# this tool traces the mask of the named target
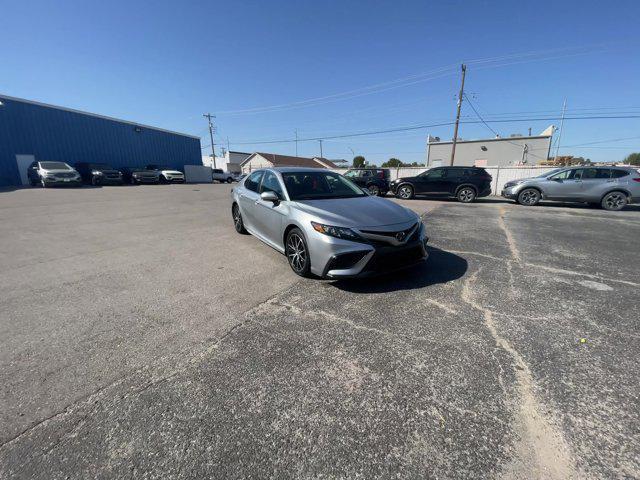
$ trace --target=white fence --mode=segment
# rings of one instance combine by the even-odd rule
[[[509,181],[524,178],[540,175],[556,168],[544,166],[542,167],[483,167],[492,177],[492,182],[491,186],[493,195],[499,195],[504,184]],[[391,175],[391,180],[398,178],[415,176],[429,169],[425,167],[400,167],[390,169]],[[348,169],[345,168],[341,169],[332,169],[339,173],[345,173]]]

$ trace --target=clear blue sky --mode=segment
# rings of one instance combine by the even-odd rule
[[[209,144],[203,112],[217,113],[217,143],[229,137],[232,150],[294,154],[295,143],[241,145],[246,141],[294,138],[294,128],[304,138],[445,122],[453,118],[460,76],[454,65],[468,61],[467,90],[479,113],[489,121],[506,112],[540,112],[504,115],[500,118],[559,115],[564,97],[568,99],[568,115],[617,114],[640,115],[640,2],[636,0],[604,2],[583,0],[546,2],[502,1],[274,1],[107,1],[11,1],[3,2],[0,43],[3,47],[0,81],[0,93],[94,112],[203,136],[202,147]],[[585,156],[597,161],[618,160],[632,151],[640,151],[640,119],[566,121],[562,144],[568,146],[603,141],[596,144],[561,149],[563,153]],[[424,162],[426,133],[451,139],[452,127],[444,126],[393,134],[326,140],[323,145],[326,158],[351,158],[351,149],[377,164],[393,156],[406,161]],[[543,120],[518,123],[489,123],[499,134],[526,133],[529,126],[536,134],[555,121]],[[482,124],[462,124],[460,134],[464,138],[492,137],[492,133]],[[299,143],[299,155],[318,155],[318,141]],[[467,103],[462,110],[469,120],[477,118]],[[276,106],[286,106],[234,114],[225,112]],[[473,62],[478,59],[511,56],[490,62]],[[306,104],[295,103],[320,98]]]

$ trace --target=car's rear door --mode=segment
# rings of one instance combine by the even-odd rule
[[[267,241],[282,249],[283,247],[282,229],[284,220],[285,212],[287,208],[282,202],[285,198],[282,186],[276,174],[271,171],[266,171],[263,176],[260,184],[259,193],[268,192],[272,192],[276,194],[280,200],[278,204],[270,201],[265,201],[260,198],[256,201],[255,216],[255,224],[257,233]]]
[[[612,185],[616,183],[616,179],[611,178],[612,174],[612,170],[608,168],[584,168],[582,171],[582,180],[579,200],[590,202],[599,202],[607,190],[609,190]]]
[[[239,189],[239,196],[240,206],[244,224],[250,229],[255,228],[256,222],[255,220],[257,207],[256,203],[260,197],[258,192],[261,180],[264,173],[263,169],[250,174],[248,178],[244,182],[243,187]]]

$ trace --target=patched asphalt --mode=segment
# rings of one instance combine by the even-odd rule
[[[0,429],[0,477],[18,478],[632,478],[640,476],[639,269],[640,212],[636,207],[613,213],[591,208],[552,205],[527,208],[489,198],[472,205],[419,200],[402,202],[424,215],[431,240],[430,258],[424,265],[387,277],[358,282],[303,280],[291,274],[283,257],[250,236],[235,236],[228,212],[227,185],[84,189],[77,191],[22,190],[0,193],[1,241],[8,246],[1,258],[0,283],[8,294],[0,299],[2,410]],[[47,242],[68,241],[68,247],[41,252]],[[51,192],[62,206],[47,210]],[[74,230],[63,228],[72,219]]]

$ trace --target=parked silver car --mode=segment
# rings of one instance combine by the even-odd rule
[[[583,202],[598,205],[607,210],[620,210],[630,203],[640,198],[640,170],[632,167],[567,167],[554,170],[536,177],[506,182],[501,196],[515,200],[520,204],[529,206],[536,205],[541,199],[576,202]]]
[[[412,265],[427,257],[425,228],[421,219],[416,213],[389,200],[369,195],[348,179],[329,170],[287,167],[256,170],[231,190],[231,207],[234,224],[238,233],[250,233],[286,256],[293,271],[300,276],[316,275],[325,278],[337,278],[367,276],[384,271],[394,270]]]

